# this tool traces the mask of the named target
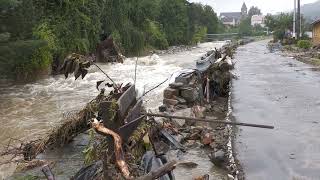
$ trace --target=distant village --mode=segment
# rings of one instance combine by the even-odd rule
[[[241,11],[239,12],[221,12],[220,15],[220,19],[225,26],[233,27],[239,25],[242,19],[248,18],[249,14],[248,13],[248,9],[245,3],[246,2],[244,2],[241,8]],[[261,25],[259,26],[264,27],[265,27],[264,20],[264,14],[263,16],[259,10],[258,12],[257,12],[251,16],[251,26]],[[251,7],[254,8],[259,9],[256,7]]]
[[[241,35],[253,36],[258,35],[268,35],[272,34],[276,40],[284,40],[284,44],[286,44],[289,38],[289,42],[291,42],[290,38],[291,39],[300,39],[300,37],[305,40],[311,40],[312,45],[320,45],[320,17],[312,16],[312,19],[304,8],[304,12],[299,15],[295,12],[297,8],[295,8],[294,12],[284,13],[283,12],[275,15],[267,14],[268,15],[263,15],[258,7],[252,6],[248,9],[246,4],[244,1],[239,12],[221,12],[219,18],[226,30],[226,32],[235,32]],[[320,6],[320,1],[318,1],[312,6]],[[298,19],[300,25],[295,25],[298,23]],[[291,19],[288,22],[287,19]]]

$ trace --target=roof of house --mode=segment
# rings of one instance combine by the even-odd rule
[[[319,23],[320,23],[320,18],[311,23],[313,25]]]
[[[233,22],[234,18],[232,17],[221,17],[222,22]]]
[[[224,13],[220,13],[220,17],[224,17],[231,18],[240,19],[241,17],[241,12],[222,12]]]

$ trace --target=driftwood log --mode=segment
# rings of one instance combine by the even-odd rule
[[[114,141],[114,146],[116,161],[116,163],[122,174],[125,178],[126,179],[132,179],[132,177],[130,175],[129,169],[127,163],[125,162],[122,147],[122,140],[120,136],[118,134],[111,130],[107,128],[101,123],[96,119],[94,119],[92,123],[92,127],[100,134],[105,135],[110,135],[113,137]]]

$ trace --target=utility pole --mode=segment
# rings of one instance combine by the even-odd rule
[[[294,38],[298,37],[296,35],[296,0],[294,0],[294,5],[293,20],[293,38]]]
[[[297,27],[296,25],[297,29],[297,39],[299,40],[300,39],[301,27],[301,20],[300,16],[301,18],[300,9],[300,0],[297,0],[297,18],[296,16],[297,23]]]

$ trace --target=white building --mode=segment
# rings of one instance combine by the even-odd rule
[[[265,25],[264,22],[265,16],[261,15],[253,15],[251,18],[251,24],[252,26],[259,25],[262,27],[266,26]]]

